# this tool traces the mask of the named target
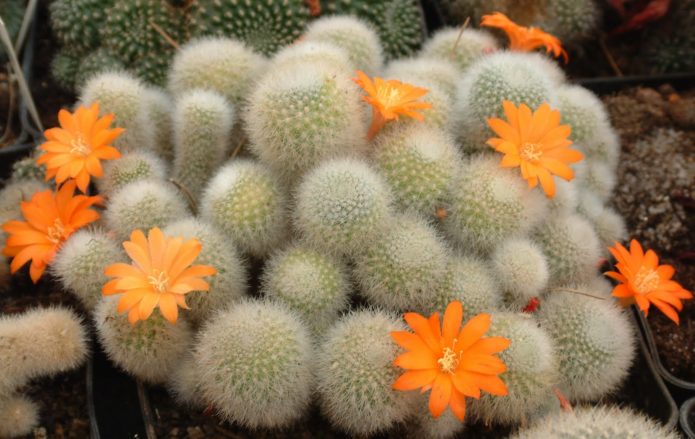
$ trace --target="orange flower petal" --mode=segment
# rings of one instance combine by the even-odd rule
[[[396,390],[400,390],[405,391],[412,390],[432,384],[437,376],[437,369],[430,369],[428,370],[416,370],[408,371],[403,374],[394,382],[393,387]]]
[[[429,400],[429,410],[434,418],[438,418],[444,411],[448,405],[451,398],[452,390],[452,385],[450,380],[445,374],[439,374],[436,378],[432,388]]]

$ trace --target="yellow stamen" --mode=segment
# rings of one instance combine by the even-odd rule
[[[56,218],[52,227],[48,227],[47,232],[48,239],[53,243],[57,244],[61,242],[65,235],[65,229],[64,225],[60,219]]]
[[[542,149],[539,144],[527,142],[521,146],[520,156],[522,160],[527,161],[531,161],[531,162],[539,160],[543,153]]]
[[[70,153],[76,155],[84,157],[91,153],[91,148],[85,141],[82,135],[78,133],[73,139],[70,144],[71,148]]]
[[[158,293],[163,293],[167,291],[168,284],[169,280],[168,276],[166,272],[154,269],[151,275],[147,278],[149,283],[153,286]]]
[[[441,370],[444,372],[453,374],[455,371],[459,363],[459,359],[454,351],[450,347],[445,347],[443,351],[443,356],[437,360]]]
[[[660,277],[656,271],[644,266],[642,266],[635,276],[633,283],[634,290],[641,294],[646,294],[650,292],[655,290],[659,285],[660,281]]]

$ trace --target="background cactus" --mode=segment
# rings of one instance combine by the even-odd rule
[[[311,394],[312,373],[311,362],[313,355],[309,334],[297,316],[283,306],[270,302],[247,301],[236,305],[229,310],[219,313],[199,334],[194,356],[199,375],[200,387],[203,397],[213,405],[225,419],[252,428],[268,428],[284,426],[300,417],[308,406]]]
[[[143,98],[143,105],[149,115],[154,133],[154,140],[153,151],[161,158],[169,162],[173,161],[174,155],[171,134],[173,131],[173,123],[171,111],[173,107],[173,99],[162,89],[154,87],[148,87]]]
[[[124,71],[125,65],[108,49],[102,47],[87,54],[81,58],[74,73],[74,89],[81,89],[88,80],[102,72],[119,71]]]
[[[66,90],[73,90],[75,87],[75,78],[78,72],[80,62],[81,58],[67,50],[63,49],[56,52],[51,62],[51,75],[60,87]],[[1,57],[3,52],[0,52]]]
[[[137,151],[123,154],[118,160],[110,161],[104,164],[104,174],[102,178],[96,180],[96,184],[101,194],[108,196],[113,194],[128,184],[138,181],[152,179],[163,181],[167,175],[167,171],[165,163],[158,156],[146,151]]]
[[[372,310],[359,310],[345,316],[329,330],[322,343],[317,358],[317,386],[322,411],[334,425],[352,435],[370,435],[387,429],[396,423],[404,421],[413,410],[413,394],[393,390],[391,385],[399,376],[401,371],[391,363],[401,349],[390,339],[389,332],[405,329],[403,324],[393,316],[382,311]]]
[[[473,29],[466,29],[462,32],[457,28],[444,28],[437,31],[424,45],[420,53],[420,57],[426,59],[446,60],[452,63],[458,68],[460,73],[464,72],[476,61],[484,56],[497,50],[497,44],[493,36],[486,31]]]
[[[113,4],[116,0],[56,0],[51,2],[49,7],[51,28],[60,44],[74,55],[81,56],[97,48],[101,44],[100,24],[106,20],[108,7]]]

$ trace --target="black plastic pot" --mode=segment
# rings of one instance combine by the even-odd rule
[[[688,439],[695,439],[695,396],[685,402],[681,407],[680,412],[680,424],[681,428],[685,434]]]

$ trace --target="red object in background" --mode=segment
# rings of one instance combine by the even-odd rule
[[[611,32],[611,35],[617,35],[642,28],[647,24],[663,17],[668,11],[671,4],[671,0],[654,0],[634,2],[635,6],[629,8],[629,12],[626,8],[626,3],[631,3],[624,0],[608,0],[608,2],[625,20],[622,24]]]
[[[316,17],[320,15],[321,13],[321,9],[320,0],[305,0],[305,2],[309,8],[311,16]]]
[[[526,306],[522,309],[522,312],[527,313],[531,313],[535,312],[538,308],[540,304],[540,300],[538,297],[534,297],[529,300],[529,301]]]

